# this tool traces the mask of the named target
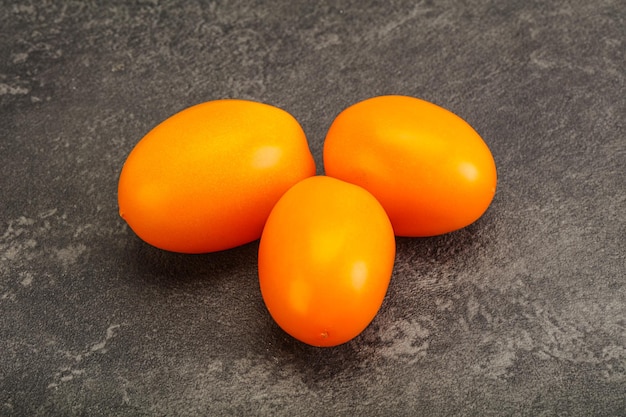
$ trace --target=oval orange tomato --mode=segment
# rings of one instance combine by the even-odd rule
[[[289,113],[270,105],[242,100],[216,100],[193,106],[174,115],[151,130],[135,147],[127,158],[119,177],[118,196],[120,214],[139,237],[158,248],[176,252],[193,253],[211,252],[227,249],[258,239],[271,209],[286,190],[299,181],[315,174],[315,165],[301,126]]]
[[[327,134],[324,147],[324,164],[326,174],[364,187],[379,200],[387,212],[397,236],[432,236],[457,230],[474,222],[485,212],[494,197],[497,179],[495,163],[489,148],[478,134],[467,122],[444,108],[416,98],[404,96],[379,96],[357,103],[341,112],[333,122]]]
[[[298,340],[314,346],[334,346],[348,341],[360,334],[372,320],[381,306],[389,284],[395,256],[395,239],[391,224],[383,208],[371,194],[362,188],[330,177],[316,176],[301,181],[288,190],[273,208],[265,226],[260,242],[258,263],[261,294],[270,314],[280,327]]]

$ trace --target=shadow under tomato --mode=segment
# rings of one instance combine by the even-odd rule
[[[342,374],[349,374],[353,377],[359,374],[360,370],[367,368],[366,364],[372,356],[371,352],[375,347],[369,337],[375,333],[375,329],[368,328],[360,335],[350,341],[334,347],[315,347],[299,341],[286,333],[273,322],[268,330],[268,339],[271,339],[271,347],[266,354],[271,354],[300,375],[303,382],[311,387],[321,386],[329,380],[340,378]]]
[[[202,254],[188,254],[165,251],[152,246],[142,241],[137,236],[128,237],[129,241],[126,250],[126,259],[124,259],[128,266],[128,270],[133,279],[141,280],[153,285],[161,285],[167,287],[185,286],[200,281],[205,282],[209,280],[216,283],[234,276],[256,274],[258,247],[258,240],[249,243],[238,247],[218,252]]]

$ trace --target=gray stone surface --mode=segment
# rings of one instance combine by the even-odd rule
[[[212,1],[0,1],[0,416],[22,416],[187,416],[202,415],[613,416],[626,415],[626,182],[626,72],[626,4],[621,0],[523,1]],[[391,93],[419,96],[454,111],[473,125],[492,149],[499,171],[498,193],[488,212],[475,225],[445,236],[426,239],[398,239],[397,263],[386,300],[374,322],[357,340],[333,349],[314,349],[289,338],[273,323],[260,299],[255,264],[258,242],[216,254],[189,256],[162,252],[141,242],[117,216],[116,185],[122,163],[136,142],[154,125],[181,109],[203,101],[231,97],[263,101],[289,110],[303,125],[321,174],[322,139],[334,116],[345,107],[367,97]]]

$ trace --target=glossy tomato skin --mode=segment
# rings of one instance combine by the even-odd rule
[[[364,187],[378,199],[386,210],[398,236],[433,236],[457,230],[474,222],[486,211],[495,194],[497,178],[494,159],[485,142],[469,124],[453,113],[432,103],[412,97],[391,95],[371,98],[352,105],[339,114],[330,127],[324,145],[324,165],[326,174]]]
[[[153,129],[131,151],[121,171],[118,188],[119,213],[136,234],[149,244],[165,250],[186,253],[202,253],[224,250],[250,242],[259,238],[270,210],[286,190],[299,181],[315,174],[315,165],[301,126],[289,113],[270,105],[244,100],[217,100],[196,105],[171,116]]]
[[[261,293],[270,314],[280,327],[298,340],[314,346],[335,346],[351,340],[363,331],[377,314],[386,293],[392,272],[395,255],[395,239],[391,224],[384,210],[373,196],[362,188],[330,177],[316,176],[304,180],[293,186],[278,202],[270,214],[261,238],[259,250],[259,276]]]

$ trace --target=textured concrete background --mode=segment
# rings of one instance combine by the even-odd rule
[[[626,5],[623,0],[519,1],[212,1],[0,1],[0,415],[171,416],[217,415],[606,416],[626,415],[626,181],[626,58]],[[499,168],[499,187],[493,205],[477,223],[459,232],[431,239],[398,239],[397,262],[386,301],[372,325],[356,340],[333,349],[314,349],[289,338],[272,322],[261,300],[256,273],[257,242],[229,251],[196,257],[162,252],[141,242],[117,216],[116,187],[121,164],[136,142],[156,124],[179,110],[200,102],[227,97],[254,99],[285,108],[303,124],[321,174],[323,137],[334,116],[349,105],[367,97],[391,93],[418,96],[452,110],[472,124],[490,146]]]

